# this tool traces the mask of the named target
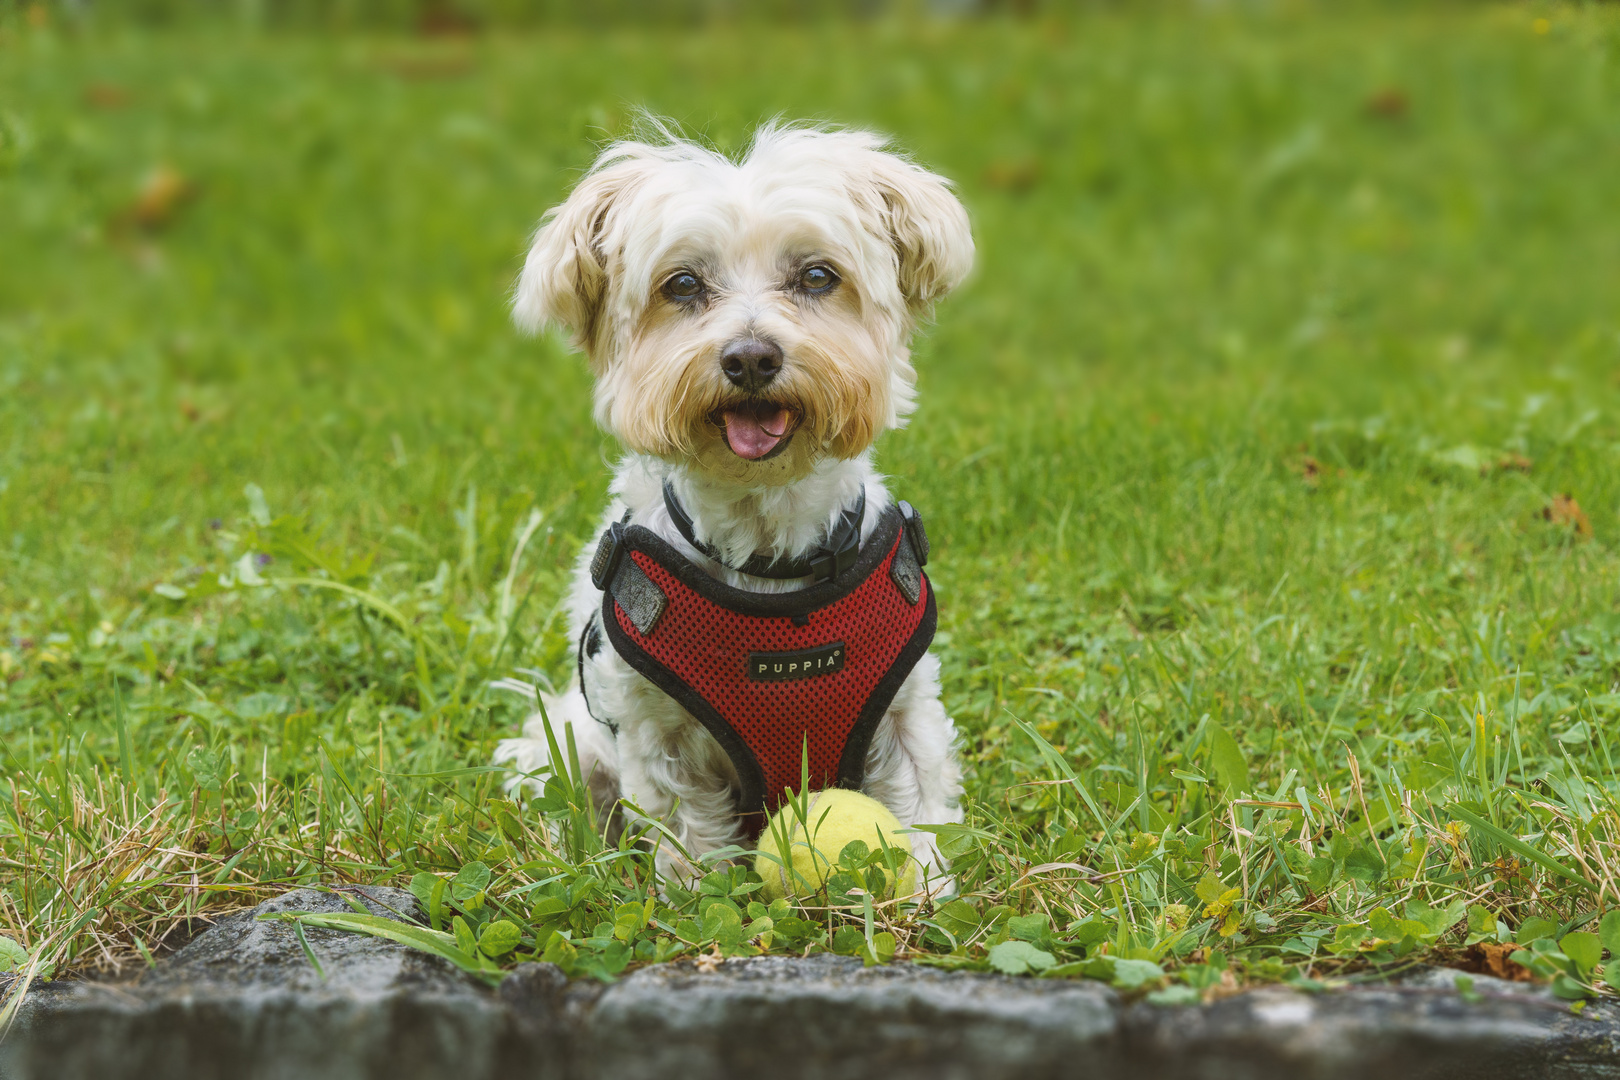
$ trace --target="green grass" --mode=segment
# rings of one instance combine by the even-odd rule
[[[41,28],[0,16],[0,925],[37,973],[143,962],[193,920],[294,884],[414,882],[446,937],[420,941],[479,969],[478,932],[503,962],[538,954],[590,975],[668,956],[809,948],[1098,977],[1186,998],[1229,980],[1375,977],[1479,938],[1541,941],[1532,964],[1571,998],[1601,988],[1599,939],[1614,942],[1620,781],[1612,756],[1620,707],[1619,222],[1620,15],[1598,7],[1314,8],[1101,11],[1067,20],[519,34],[448,40]],[[876,125],[959,182],[980,242],[980,267],[919,346],[923,404],[910,428],[882,440],[879,461],[930,522],[947,704],[963,730],[969,828],[948,836],[965,896],[940,910],[869,906],[849,876],[804,910],[750,909],[748,872],[719,868],[698,894],[657,894],[638,848],[602,844],[560,777],[542,807],[511,807],[482,765],[525,708],[486,684],[518,667],[565,680],[572,662],[557,611],[569,565],[594,526],[615,447],[591,427],[584,365],[553,340],[521,340],[504,310],[527,232],[636,104],[680,118],[728,148],[774,112]],[[183,179],[187,197],[141,216],[136,191],[160,167]]]

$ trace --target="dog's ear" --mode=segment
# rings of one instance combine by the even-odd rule
[[[567,329],[575,346],[589,350],[593,345],[609,283],[609,254],[601,244],[615,204],[636,181],[641,171],[634,157],[620,156],[611,161],[605,155],[562,204],[547,212],[536,232],[514,292],[513,313],[518,326],[535,333],[549,324]]]
[[[884,223],[897,253],[900,289],[912,311],[924,312],[965,278],[973,264],[974,246],[968,214],[947,180],[917,165],[887,153],[878,153],[873,178],[882,203]]]

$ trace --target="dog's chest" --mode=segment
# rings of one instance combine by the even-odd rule
[[[615,522],[603,536],[591,570],[603,604],[593,620],[615,655],[707,728],[737,769],[744,814],[774,809],[790,788],[859,787],[872,735],[902,683],[931,640],[936,619],[933,596],[922,568],[927,549],[916,514],[902,503],[884,511],[864,546],[843,571],[823,582],[787,593],[745,592],[716,580],[665,539],[642,527]],[[582,650],[592,641],[592,628],[586,628]]]

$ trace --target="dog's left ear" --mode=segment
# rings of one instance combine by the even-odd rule
[[[914,312],[923,313],[964,279],[973,265],[974,247],[968,214],[945,178],[891,154],[880,153],[872,176],[883,205],[884,222],[898,257],[899,283],[908,305]]]

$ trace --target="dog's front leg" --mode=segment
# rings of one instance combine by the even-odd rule
[[[932,654],[924,656],[907,679],[876,731],[868,755],[862,791],[887,806],[904,827],[959,823],[964,818],[960,807],[961,775],[955,752],[955,728],[940,699],[939,662]],[[920,831],[909,833],[913,854],[921,866],[921,881],[931,896],[940,897],[954,892],[955,885],[934,834]]]
[[[522,737],[500,740],[493,759],[495,764],[507,764],[514,772],[505,782],[504,787],[509,798],[538,797],[552,765],[546,727],[547,720],[557,745],[566,755],[569,733],[572,733],[581,774],[590,792],[599,820],[608,821],[615,812],[620,793],[618,749],[611,729],[591,717],[578,686],[559,696],[542,695],[543,712],[535,712],[525,722]]]
[[[648,832],[648,839],[656,843],[656,867],[660,876],[689,887],[711,869],[701,862],[702,856],[726,846],[746,841],[737,812],[737,783],[734,767],[711,735],[692,717],[648,684],[651,693],[621,729],[621,781],[626,802],[659,824]]]

